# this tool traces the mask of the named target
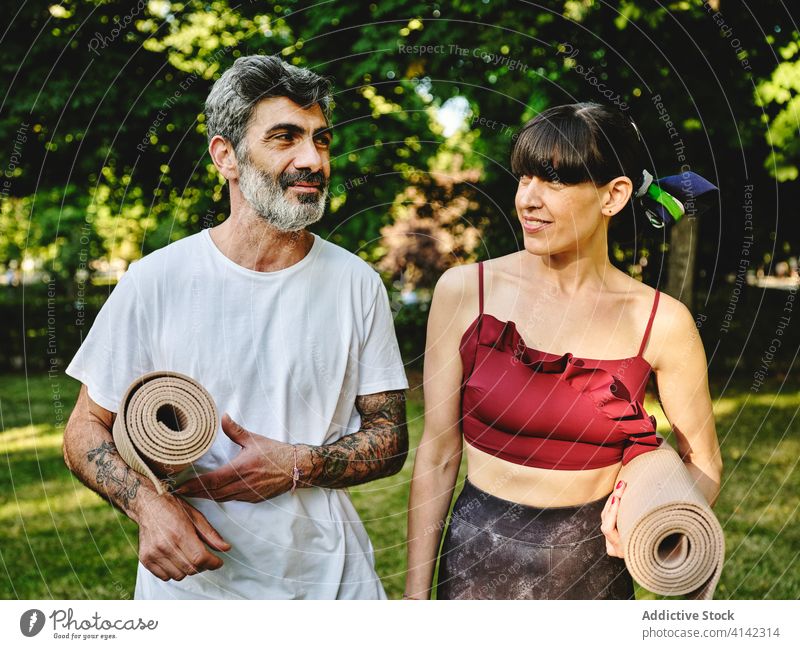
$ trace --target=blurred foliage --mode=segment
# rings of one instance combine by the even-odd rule
[[[798,164],[800,164],[800,139],[797,134],[800,123],[800,33],[794,31],[791,40],[785,47],[777,48],[782,60],[768,78],[760,83],[756,89],[756,98],[759,105],[765,108],[764,121],[768,123],[767,140],[772,149],[765,165],[770,173],[782,182],[796,180],[798,176]]]
[[[748,259],[769,273],[772,265],[796,254],[800,222],[787,212],[800,198],[796,179],[800,155],[797,121],[800,57],[795,21],[782,3],[678,2],[555,0],[534,4],[513,0],[347,2],[336,0],[317,5],[288,0],[239,3],[228,0],[65,0],[22,3],[4,37],[0,69],[5,87],[0,112],[1,207],[0,212],[0,266],[35,266],[43,280],[57,275],[63,293],[75,294],[89,262],[133,259],[224,219],[228,209],[225,185],[207,156],[202,107],[211,84],[237,56],[274,53],[335,80],[333,169],[330,212],[314,230],[381,267],[399,290],[428,289],[445,265],[517,251],[522,243],[513,209],[514,181],[507,164],[516,129],[547,105],[590,100],[616,103],[638,123],[654,175],[678,174],[684,161],[721,187],[721,206],[701,219],[698,241],[698,290],[710,294],[739,268],[746,235],[754,238]],[[630,274],[663,287],[669,240],[630,208],[613,223],[612,261]],[[756,210],[748,232],[742,207],[744,187],[752,184]]]
[[[455,169],[449,173],[437,172],[410,178],[412,182],[398,198],[393,208],[394,222],[382,229],[382,247],[377,251],[380,258],[378,268],[388,274],[401,290],[410,291],[421,288],[432,289],[440,275],[449,267],[477,258],[482,229],[488,225],[488,218],[478,219],[479,210],[488,211],[476,186],[479,172],[473,169],[465,171]]]

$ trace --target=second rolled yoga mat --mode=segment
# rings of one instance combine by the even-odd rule
[[[619,507],[617,525],[625,551],[625,559],[628,570],[640,585],[656,594],[677,596],[685,595],[693,599],[711,599],[720,577],[724,559],[724,538],[721,526],[703,496],[696,487],[682,460],[673,448],[664,442],[659,449],[638,456],[621,469],[618,477],[627,484]]]
[[[162,371],[145,374],[133,382],[124,395],[113,426],[113,437],[120,455],[130,467],[150,478],[160,495],[168,490],[163,482],[186,468],[208,451],[215,439],[219,420],[216,406],[210,394],[195,380],[179,373]]]

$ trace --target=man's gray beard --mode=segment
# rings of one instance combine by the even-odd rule
[[[243,160],[240,166],[239,186],[243,196],[257,214],[278,230],[284,232],[296,232],[320,220],[323,216],[328,192],[327,183],[321,191],[314,194],[298,194],[298,202],[288,199],[278,179],[258,169],[248,160]]]

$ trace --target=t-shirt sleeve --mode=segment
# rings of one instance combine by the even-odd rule
[[[66,370],[67,374],[86,385],[91,399],[104,408],[112,412],[117,412],[122,398],[129,385],[141,375],[152,370],[151,354],[145,333],[145,316],[135,274],[130,268],[123,276],[99,312],[87,336]]]
[[[366,395],[391,390],[399,390],[409,388],[394,328],[394,324],[386,290],[379,278],[376,275],[374,286],[374,299],[365,316],[364,337],[360,351],[359,366],[358,395]]]

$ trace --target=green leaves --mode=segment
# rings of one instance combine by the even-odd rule
[[[800,159],[797,119],[800,90],[800,38],[784,25],[779,9],[723,4],[724,14],[695,3],[674,1],[660,6],[634,0],[612,5],[581,0],[528,3],[511,0],[440,2],[398,0],[372,4],[334,0],[314,6],[296,0],[235,3],[228,0],[151,1],[145,6],[122,0],[82,2],[64,1],[49,8],[22,5],[7,39],[0,69],[8,97],[0,117],[0,139],[6,160],[16,160],[5,193],[16,200],[37,198],[33,220],[46,210],[100,210],[109,225],[91,224],[102,254],[138,255],[192,231],[227,208],[218,174],[209,170],[201,112],[212,82],[240,55],[272,52],[334,78],[335,94],[331,214],[316,229],[341,244],[377,260],[385,249],[380,229],[393,223],[406,188],[431,172],[452,172],[458,164],[480,172],[481,209],[467,209],[462,216],[471,227],[481,223],[485,254],[496,255],[518,249],[513,202],[514,185],[506,166],[515,130],[548,105],[619,97],[642,129],[652,163],[666,175],[679,171],[672,141],[652,105],[652,96],[662,96],[696,170],[729,178],[758,173],[785,181],[795,179]],[[464,113],[459,131],[448,140],[438,111],[456,96]],[[36,222],[28,222],[31,249],[45,250],[50,244]],[[752,10],[768,32],[763,41],[748,25],[753,18]],[[24,146],[15,145],[15,134],[22,124],[30,124]],[[626,265],[636,260],[631,245],[624,243]],[[639,225],[623,240],[642,237]],[[458,126],[458,116],[452,116],[448,134]],[[131,240],[121,248],[116,241],[122,236]],[[113,181],[101,171],[113,169]],[[656,240],[643,244],[657,250]]]
[[[800,161],[800,139],[797,134],[800,129],[800,47],[797,42],[800,35],[794,31],[792,40],[778,51],[785,60],[777,65],[769,77],[756,86],[754,94],[756,103],[765,109],[766,132],[765,138],[771,149],[765,163],[765,169],[780,182],[797,180]]]

